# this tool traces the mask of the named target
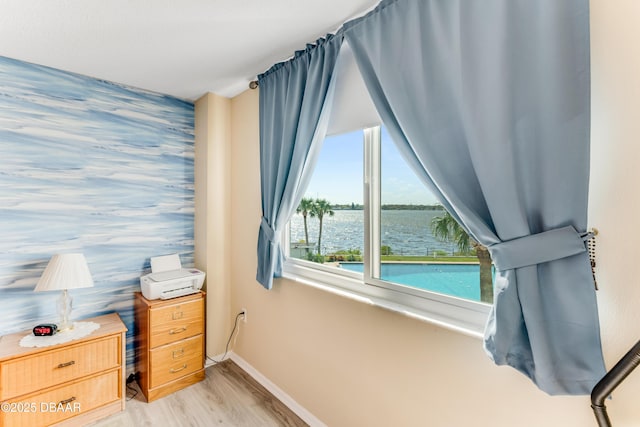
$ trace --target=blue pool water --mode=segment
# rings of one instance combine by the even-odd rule
[[[480,301],[479,264],[431,264],[409,263],[382,263],[381,268],[381,279],[388,281],[430,291],[472,300]],[[359,272],[363,272],[363,263],[341,263],[342,269]]]

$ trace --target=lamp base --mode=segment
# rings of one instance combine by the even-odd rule
[[[58,313],[60,317],[60,320],[58,326],[58,332],[62,332],[64,331],[73,329],[73,324],[70,320],[70,316],[72,308],[72,297],[68,293],[67,289],[64,289],[57,302]]]

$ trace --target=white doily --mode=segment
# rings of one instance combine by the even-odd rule
[[[43,347],[55,345],[63,343],[84,337],[99,329],[100,324],[93,322],[74,322],[72,329],[61,331],[51,336],[34,336],[32,333],[22,338],[18,344],[22,347]]]

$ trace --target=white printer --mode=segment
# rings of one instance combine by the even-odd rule
[[[151,268],[152,272],[140,277],[141,290],[144,297],[150,300],[159,299],[167,299],[192,294],[198,292],[202,288],[205,277],[205,273],[195,268],[182,268],[178,253],[170,255],[155,257],[151,257]]]

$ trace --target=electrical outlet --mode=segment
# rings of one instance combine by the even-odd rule
[[[242,316],[243,323],[247,323],[247,309],[242,307],[241,312],[244,313]]]

